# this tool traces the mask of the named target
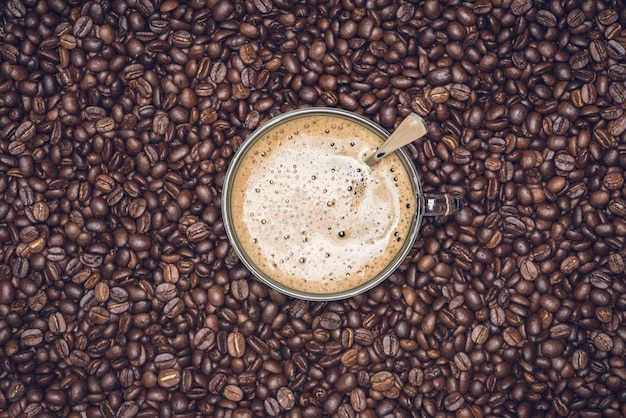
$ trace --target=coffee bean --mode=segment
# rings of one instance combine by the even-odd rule
[[[238,402],[242,400],[244,394],[241,388],[235,385],[226,385],[223,391],[224,397],[229,400],[234,402]]]
[[[87,36],[91,31],[93,27],[93,20],[88,16],[80,16],[74,24],[72,32],[74,36],[79,38],[83,38]]]
[[[617,60],[621,60],[626,54],[626,47],[622,44],[614,39],[610,39],[606,45],[606,54],[611,58]]]
[[[199,242],[205,239],[209,236],[210,232],[208,226],[203,222],[197,222],[188,227],[186,232],[188,239],[192,242]]]
[[[22,142],[27,142],[34,138],[36,132],[36,128],[35,124],[31,121],[26,121],[22,123],[15,129],[14,134],[16,140]]]
[[[562,354],[564,347],[562,342],[558,340],[547,340],[541,344],[541,349],[542,353],[548,357],[556,357]]]
[[[67,330],[67,324],[63,314],[59,312],[55,312],[49,316],[48,321],[48,326],[49,330],[53,333],[65,333]]]
[[[215,333],[210,329],[206,328],[202,328],[196,333],[193,339],[193,343],[197,350],[209,350],[214,347],[215,343]]]
[[[454,356],[454,362],[457,367],[462,371],[466,371],[470,370],[472,366],[471,361],[469,357],[466,353],[460,352]]]
[[[567,16],[567,24],[571,27],[575,28],[579,26],[584,22],[585,18],[584,14],[581,9],[572,9]]]
[[[462,147],[461,147],[454,149],[452,153],[452,161],[456,164],[460,165],[467,164],[469,163],[471,159],[471,155],[470,151]]]
[[[597,349],[602,352],[604,352],[611,351],[614,345],[613,341],[609,335],[603,332],[600,332],[594,339],[594,344]]]
[[[320,317],[320,326],[326,329],[330,330],[334,330],[338,329],[341,325],[341,319],[337,313],[331,312],[324,312]]]
[[[174,297],[165,304],[163,308],[163,312],[167,318],[171,318],[178,317],[184,309],[184,302],[178,297]]]
[[[276,399],[277,398],[270,397],[264,400],[264,409],[268,416],[275,417],[280,415],[281,413],[280,405]]]
[[[276,393],[276,398],[281,408],[286,411],[289,411],[293,409],[296,403],[296,400],[294,394],[291,390],[286,387],[281,387]]]
[[[608,75],[610,79],[620,82],[622,82],[626,80],[626,66],[625,66],[621,64],[613,64],[615,65],[611,65],[608,69]]]
[[[392,373],[386,371],[382,371],[376,373],[371,376],[371,385],[372,389],[382,392],[388,390],[392,388],[395,382],[395,378]]]
[[[619,254],[615,253],[611,253],[608,257],[608,263],[607,263],[609,268],[612,273],[619,273],[624,272],[625,266],[625,262],[624,258]],[[606,283],[606,281],[602,280],[601,283]]]
[[[511,10],[515,16],[520,16],[524,14],[529,11],[532,7],[532,2],[529,0],[514,0],[512,4],[511,5]]]
[[[26,329],[21,335],[20,339],[23,344],[30,347],[36,346],[40,345],[43,341],[44,337],[43,332],[39,329]]]
[[[461,393],[457,392],[451,392],[444,400],[444,404],[446,409],[453,412],[458,410],[465,405],[465,401]]]
[[[115,416],[121,418],[129,418],[134,416],[138,416],[139,410],[139,405],[134,401],[124,401],[120,406],[117,411]]]
[[[452,74],[450,68],[444,68],[438,68],[431,71],[427,74],[427,79],[429,83],[433,86],[442,86],[452,81]]]
[[[154,363],[157,368],[162,369],[172,368],[175,366],[176,362],[176,358],[170,353],[162,353],[157,355],[154,359]]]
[[[166,388],[173,388],[179,385],[181,378],[180,372],[175,369],[164,369],[159,371],[158,376],[158,383],[161,387]]]
[[[244,336],[238,332],[233,332],[228,335],[227,345],[228,349],[228,354],[234,357],[242,357],[245,351],[246,345]]]
[[[506,231],[516,236],[521,236],[525,234],[527,229],[525,224],[520,220],[512,216],[508,216],[503,219],[503,226]]]

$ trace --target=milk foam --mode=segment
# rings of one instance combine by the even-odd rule
[[[357,123],[334,116],[305,116],[292,120],[270,130],[252,146],[244,157],[234,180],[231,200],[235,231],[244,249],[253,263],[276,281],[296,290],[317,293],[335,293],[353,288],[372,279],[390,263],[401,249],[416,215],[416,198],[409,176],[399,158],[392,154],[371,168],[363,162],[383,141],[374,133]]]

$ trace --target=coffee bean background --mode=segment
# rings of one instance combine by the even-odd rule
[[[621,417],[626,415],[626,245],[626,113],[626,12],[620,0],[320,0],[305,2],[281,0],[7,0],[0,5],[0,417],[241,417],[264,416],[311,417]],[[428,119],[429,135],[407,148],[423,176],[424,190],[461,193],[467,205],[454,217],[427,219],[409,258],[390,279],[362,296],[328,304],[289,299],[257,282],[238,261],[225,235],[220,209],[221,187],[231,157],[251,131],[279,113],[305,106],[341,107],[364,115],[391,131],[411,111]]]

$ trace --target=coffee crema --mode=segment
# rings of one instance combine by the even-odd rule
[[[384,141],[379,135],[357,122],[333,115],[307,115],[288,120],[271,128],[242,157],[233,180],[231,199],[233,226],[240,243],[251,262],[273,280],[291,289],[318,294],[330,294],[353,289],[373,279],[391,263],[402,249],[417,215],[417,198],[410,175],[397,155],[391,154],[370,168],[364,161]]]

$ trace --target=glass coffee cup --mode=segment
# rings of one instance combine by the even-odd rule
[[[269,286],[290,296],[313,301],[326,301],[344,299],[365,292],[388,278],[406,258],[417,237],[424,216],[450,215],[461,208],[461,199],[458,195],[423,193],[419,174],[405,150],[401,149],[386,156],[370,167],[365,162],[390,134],[377,124],[358,114],[336,108],[305,108],[284,113],[272,119],[253,132],[236,152],[225,176],[222,194],[222,214],[227,235],[238,257],[254,276]]]

